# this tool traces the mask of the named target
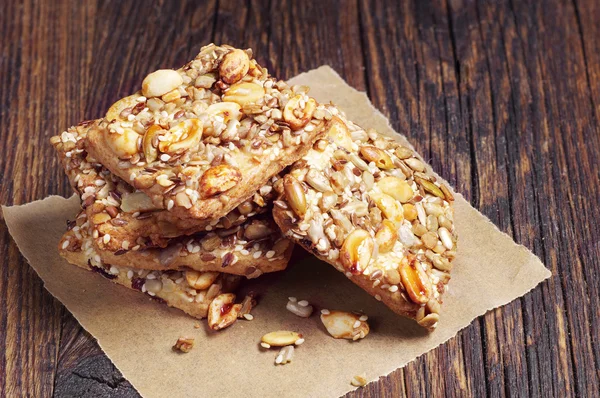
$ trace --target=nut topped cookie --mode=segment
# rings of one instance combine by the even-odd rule
[[[193,234],[200,231],[209,231],[232,228],[259,214],[266,213],[272,200],[276,194],[272,184],[279,180],[276,176],[271,178],[252,195],[233,210],[221,218],[204,220],[180,219],[170,212],[156,208],[150,198],[143,192],[135,189],[110,172],[88,154],[85,144],[85,138],[90,129],[100,121],[87,121],[68,129],[60,135],[52,137],[51,141],[55,148],[72,186],[80,196],[82,205],[92,223],[92,235],[96,249],[104,253],[113,252],[134,251],[150,247],[165,247],[173,237]]]
[[[432,329],[437,325],[442,297],[447,288],[456,248],[456,238],[453,222],[452,203],[454,199],[448,187],[439,182],[413,150],[372,130],[366,131],[348,120],[334,107],[326,108],[333,116],[327,132],[302,159],[293,165],[289,174],[284,177],[284,192],[276,203],[273,212],[276,221],[284,233],[316,256],[331,264],[355,283],[399,314],[415,319],[422,326]]]
[[[69,229],[63,236],[59,244],[59,252],[68,262],[81,268],[96,272],[115,283],[146,294],[156,300],[183,311],[196,318],[203,318],[207,316],[210,303],[220,294],[234,291],[242,280],[239,276],[210,272],[202,273],[190,270],[174,271],[162,271],[140,270],[129,267],[113,265],[103,262],[94,249],[89,233],[89,225],[86,214],[82,211],[76,219],[69,224]]]
[[[292,87],[274,78],[252,58],[252,52],[225,46],[210,45],[203,48],[196,58],[178,70],[159,70],[148,75],[143,82],[141,91],[118,101],[111,107],[103,120],[91,128],[87,136],[87,148],[91,155],[112,172],[136,188],[146,193],[155,207],[165,209],[183,219],[217,219],[230,212],[267,183],[270,178],[305,154],[322,132],[327,120],[324,107],[308,96],[306,87]]]
[[[255,278],[265,273],[281,271],[286,268],[292,253],[294,244],[289,240],[283,237],[273,220],[267,217],[261,216],[252,218],[239,225],[226,229],[222,229],[171,239],[165,248],[149,248],[137,250],[120,250],[115,252],[101,249],[94,245],[97,253],[104,262],[114,265],[127,266],[139,269],[162,270],[170,269],[175,270],[186,268],[201,272],[212,271],[241,275],[250,278]]]

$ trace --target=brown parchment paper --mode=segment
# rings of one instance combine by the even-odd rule
[[[102,348],[129,381],[146,397],[210,396],[215,397],[335,397],[350,391],[352,376],[364,374],[370,382],[390,372],[443,343],[469,324],[473,319],[526,293],[551,274],[535,255],[500,231],[458,194],[455,205],[455,217],[459,238],[459,250],[438,328],[430,335],[410,321],[399,317],[358,288],[330,266],[310,257],[297,261],[286,272],[259,278],[252,287],[263,295],[259,305],[253,312],[254,321],[239,321],[230,328],[218,333],[211,332],[205,327],[194,329],[195,321],[181,312],[153,302],[146,296],[115,285],[100,276],[69,265],[58,256],[56,245],[65,228],[65,220],[73,218],[78,210],[78,199],[53,196],[27,205],[2,208],[11,234],[25,257],[43,280],[47,289],[71,311],[85,329],[95,337]],[[350,119],[365,127],[372,127],[383,133],[394,134],[386,118],[372,106],[365,94],[352,89],[329,67],[325,66],[293,78],[291,83],[311,85],[311,93],[321,102],[332,101],[345,110]],[[309,319],[300,319],[285,309],[288,295],[306,299],[319,308],[358,310],[368,313],[372,330],[366,339],[356,342],[334,339],[328,336],[318,317],[318,308]],[[297,349],[292,363],[284,366],[274,366],[275,350],[262,350],[258,344],[263,333],[282,329],[302,332],[307,341]],[[173,354],[171,347],[179,336],[196,337],[196,347],[188,354]]]

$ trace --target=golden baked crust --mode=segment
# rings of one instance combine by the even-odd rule
[[[65,233],[59,244],[59,254],[72,264],[84,269],[96,272],[115,283],[146,294],[153,298],[170,306],[179,309],[196,318],[205,318],[211,301],[220,294],[234,291],[239,284],[241,277],[233,275],[214,273],[206,273],[203,277],[205,283],[196,287],[191,285],[184,271],[161,271],[139,270],[127,267],[105,264],[96,253],[90,240],[86,233],[86,220],[85,213],[81,213],[69,230]],[[192,282],[199,279],[201,275],[194,275]]]
[[[447,187],[437,181],[414,151],[378,134],[374,130],[366,131],[348,120],[334,107],[327,107],[333,116],[327,133],[302,160],[295,163],[284,179],[282,196],[275,203],[273,214],[275,220],[285,234],[313,254],[331,264],[359,286],[399,314],[415,319],[422,326],[431,329],[437,325],[442,297],[450,278],[451,260],[455,257],[456,242],[452,208],[453,196]]]
[[[190,219],[193,224],[199,219],[214,219],[223,217],[267,183],[269,179],[305,154],[322,132],[326,122],[322,106],[308,96],[306,87],[292,87],[271,77],[266,70],[251,59],[251,50],[244,51],[227,46],[210,45],[203,48],[196,58],[178,70],[161,70],[148,75],[144,81],[141,91],[114,104],[100,123],[93,125],[87,135],[86,147],[92,156],[113,173],[148,195],[156,207],[165,209],[182,219]]]

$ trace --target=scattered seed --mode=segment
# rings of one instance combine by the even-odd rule
[[[357,375],[356,377],[355,375],[351,381],[351,385],[355,386],[356,387],[361,387],[366,385],[367,383],[366,377]]]

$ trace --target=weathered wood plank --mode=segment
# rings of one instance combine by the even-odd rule
[[[526,20],[521,25],[528,40],[524,42],[527,47],[526,56],[527,64],[532,66],[529,73],[536,75],[533,92],[535,103],[539,103],[534,128],[538,132],[536,157],[533,163],[534,172],[540,178],[535,185],[539,200],[540,222],[546,248],[546,262],[558,276],[548,283],[553,292],[547,297],[551,312],[547,317],[557,325],[545,354],[556,351],[557,341],[559,353],[554,356],[554,370],[558,394],[564,389],[571,394],[582,396],[598,393],[598,376],[591,371],[595,366],[591,344],[598,331],[590,329],[589,312],[598,310],[597,295],[590,294],[590,288],[597,293],[597,283],[591,275],[598,270],[597,257],[584,255],[589,246],[583,243],[597,240],[588,235],[599,228],[596,222],[590,222],[596,202],[586,199],[597,197],[598,185],[590,182],[593,175],[592,166],[597,158],[598,148],[593,145],[599,138],[591,133],[589,126],[593,118],[586,81],[586,67],[577,27],[577,21],[572,3],[561,3],[549,8],[535,3],[528,6],[515,4],[516,20]],[[535,58],[528,58],[532,53],[536,54]]]
[[[583,223],[598,212],[600,197],[600,168],[594,166],[600,164],[600,45],[597,39],[600,35],[600,27],[598,23],[600,16],[600,3],[591,1],[574,1],[574,9],[579,30],[587,82],[579,81],[583,92],[589,95],[593,118],[588,118],[584,128],[584,134],[589,141],[584,149],[589,152],[590,160],[585,174],[589,174],[590,184],[585,184],[588,191],[585,197],[580,198],[580,203],[586,206],[586,213],[580,216]],[[587,289],[590,300],[589,307],[589,325],[600,325],[600,283],[595,283],[600,267],[600,240],[596,239],[600,231],[600,222],[589,222],[589,228],[583,228],[579,233],[583,235],[582,240],[591,244],[582,244],[580,249],[585,262],[583,270],[587,283]],[[600,343],[600,330],[593,328],[591,330],[593,346],[598,381],[600,384]]]
[[[0,6],[0,121],[3,146],[0,150],[0,196],[2,204],[21,203],[53,194],[69,195],[69,188],[47,142],[48,136],[82,119],[97,117],[115,100],[134,91],[148,71],[182,64],[210,41],[254,48],[257,58],[282,79],[327,63],[356,88],[367,90],[373,102],[389,116],[394,127],[406,135],[431,165],[501,228],[539,255],[556,275],[527,296],[481,318],[443,346],[367,388],[357,390],[350,396],[594,396],[600,388],[600,290],[597,278],[600,268],[600,223],[596,222],[600,200],[600,107],[599,5],[591,0],[528,2],[475,0],[428,2],[315,1],[309,2],[251,0],[243,2],[225,0],[168,2],[99,1],[81,2],[66,0],[59,2],[9,2]],[[138,396],[79,325],[47,292],[19,254],[4,225],[0,229],[0,301],[6,311],[0,311],[0,395],[63,396],[83,395]]]
[[[85,20],[87,7],[80,8],[80,13],[61,4],[26,2],[2,3],[2,60],[0,64],[2,80],[0,119],[3,142],[0,164],[2,178],[0,198],[2,204],[21,203],[41,198],[50,193],[68,193],[66,180],[58,168],[50,146],[46,144],[48,138],[61,125],[80,111],[80,95],[84,86],[79,79],[85,79],[88,73],[73,73],[79,70],[87,71],[85,48],[77,44],[68,48],[66,38],[72,33],[86,34],[89,27],[78,24],[69,27],[70,18]],[[44,289],[40,280],[20,255],[15,245],[11,242],[5,224],[0,229],[0,255],[4,260],[0,272],[0,301],[4,310],[0,312],[0,396],[50,396],[53,390],[56,361],[61,330],[60,318],[64,310]]]

